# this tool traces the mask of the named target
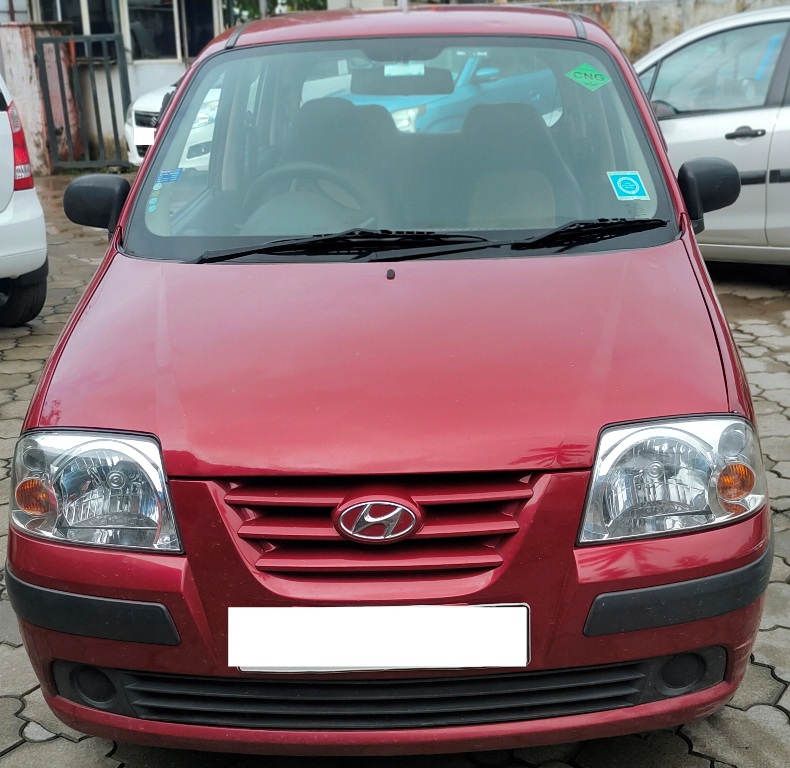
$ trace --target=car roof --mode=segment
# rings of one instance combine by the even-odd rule
[[[240,47],[274,43],[329,39],[349,39],[365,37],[385,37],[413,35],[486,35],[519,36],[525,35],[573,38],[587,38],[613,51],[617,48],[607,34],[593,21],[575,14],[552,10],[520,7],[494,6],[473,7],[467,6],[438,5],[410,9],[407,13],[398,9],[331,11],[333,12],[287,14],[254,21],[228,31],[211,43],[204,51],[200,58],[208,57],[227,47]]]
[[[676,36],[660,45],[633,64],[639,74],[670,53],[681,48],[690,43],[709,34],[755,23],[790,20],[790,5],[774,7],[737,13],[696,26]]]

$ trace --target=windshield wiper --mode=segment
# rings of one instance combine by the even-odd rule
[[[665,226],[669,223],[662,219],[635,219],[616,218],[570,222],[532,238],[492,241],[481,236],[459,233],[421,232],[357,229],[337,233],[270,241],[250,248],[207,251],[190,263],[215,263],[233,260],[253,255],[275,255],[352,254],[349,261],[406,261],[480,250],[508,247],[514,250],[525,250],[545,248],[555,248],[561,251],[577,245],[592,243]]]
[[[379,261],[405,261],[471,251],[509,247],[513,250],[529,250],[547,248],[554,248],[557,253],[578,245],[593,243],[666,226],[670,222],[658,218],[638,219],[612,218],[570,222],[531,238],[467,243],[460,242],[456,245],[450,245],[442,247],[425,247],[401,250],[396,253],[373,254],[362,254],[352,257],[352,260]]]
[[[610,218],[585,221],[574,221],[547,232],[534,238],[511,242],[511,247],[515,250],[525,250],[546,247],[558,247],[562,250],[576,245],[593,243],[623,236],[628,234],[650,230],[666,226],[669,222],[659,218],[641,219]]]
[[[364,229],[356,228],[341,232],[270,241],[243,249],[210,250],[188,263],[214,263],[228,261],[254,255],[299,255],[353,253],[357,256],[366,256],[375,251],[399,250],[417,247],[451,246],[463,244],[485,244],[489,242],[486,238],[474,235],[425,231],[399,231]]]

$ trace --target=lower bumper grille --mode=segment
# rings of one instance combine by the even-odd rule
[[[726,657],[724,649],[714,648],[680,656],[605,666],[555,671],[433,678],[349,679],[235,678],[203,678],[90,668],[58,661],[54,671],[60,693],[73,700],[142,719],[184,724],[276,730],[382,730],[424,728],[502,723],[590,713],[633,706],[709,687],[723,679]],[[105,676],[117,692],[103,706],[80,692],[80,673],[90,669],[90,680],[95,680],[96,671]],[[692,658],[699,673],[691,683],[672,688],[661,678],[670,661],[676,675],[677,659]]]

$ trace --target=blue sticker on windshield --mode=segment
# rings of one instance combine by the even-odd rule
[[[615,192],[617,199],[622,201],[629,200],[650,200],[649,196],[639,173],[635,171],[629,171],[627,172],[608,172],[607,174]]]
[[[158,174],[157,179],[157,183],[172,182],[178,181],[181,175],[183,168],[178,168],[172,170],[162,171]]]

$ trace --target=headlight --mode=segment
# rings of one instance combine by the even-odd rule
[[[416,132],[416,120],[425,113],[426,109],[425,105],[420,106],[396,110],[391,113],[396,126],[399,131],[407,133],[412,133]]]
[[[766,484],[759,445],[752,426],[741,419],[724,417],[673,421],[610,428],[604,431],[600,439],[579,541],[585,543],[654,536],[724,524],[751,514],[766,503]]]
[[[150,438],[102,433],[35,432],[22,436],[17,443],[12,471],[11,521],[14,526],[32,535],[62,542],[168,552],[181,552],[181,545],[168,494],[158,445]]]
[[[215,122],[218,105],[218,100],[214,100],[203,104],[196,117],[193,123],[193,128],[200,127]]]

